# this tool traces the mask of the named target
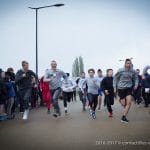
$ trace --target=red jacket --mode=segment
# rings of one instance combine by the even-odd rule
[[[49,83],[48,82],[44,82],[43,78],[44,80],[44,78],[43,76],[40,80],[40,89],[42,92],[42,96],[44,101],[46,102],[47,101],[51,101],[51,95],[49,87]]]

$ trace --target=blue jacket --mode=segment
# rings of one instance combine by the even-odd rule
[[[14,83],[11,81],[6,81],[7,95],[8,98],[13,97],[17,96],[16,95],[14,88],[14,84],[13,86]]]

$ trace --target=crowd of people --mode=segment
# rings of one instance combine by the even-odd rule
[[[75,78],[71,78],[69,73],[65,73],[65,72],[57,68],[57,63],[55,60],[51,61],[51,68],[46,70],[44,75],[39,79],[37,75],[33,71],[29,69],[29,63],[26,61],[22,61],[22,67],[15,75],[13,68],[8,68],[6,72],[0,69],[0,120],[7,120],[14,119],[16,114],[17,110],[24,115],[22,115],[22,120],[27,120],[29,115],[29,110],[41,106],[47,106],[47,114],[51,114],[51,109],[54,110],[53,117],[57,118],[57,117],[61,116],[61,109],[59,103],[59,99],[63,99],[64,110],[65,114],[68,114],[68,105],[72,100],[76,101],[78,96],[82,104],[84,112],[89,108],[90,115],[92,119],[96,119],[96,110],[101,111],[102,100],[104,100],[104,106],[106,106],[108,110],[108,115],[110,118],[113,117],[113,112],[114,98],[118,99],[123,109],[123,112],[121,118],[121,122],[128,123],[127,116],[133,101],[139,106],[144,102],[145,107],[148,107],[150,103],[150,66],[146,66],[143,70],[142,76],[139,69],[134,70],[133,65],[131,59],[126,59],[123,68],[119,69],[116,74],[113,75],[113,69],[106,69],[106,76],[103,76],[103,73],[101,69],[97,69],[97,76],[95,71],[92,67],[88,71],[88,78],[85,72],[81,73],[80,77]]]

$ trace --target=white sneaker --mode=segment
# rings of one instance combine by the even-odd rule
[[[27,120],[28,118],[29,113],[29,109],[26,109],[24,112],[23,116],[23,120]]]
[[[92,116],[93,111],[90,109],[90,115]]]

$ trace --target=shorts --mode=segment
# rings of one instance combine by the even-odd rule
[[[101,88],[99,88],[98,91],[98,96],[102,96],[103,93]]]
[[[133,96],[132,89],[133,88],[128,88],[126,89],[118,89],[118,97],[119,95],[120,99],[124,99],[128,96],[130,95]]]

